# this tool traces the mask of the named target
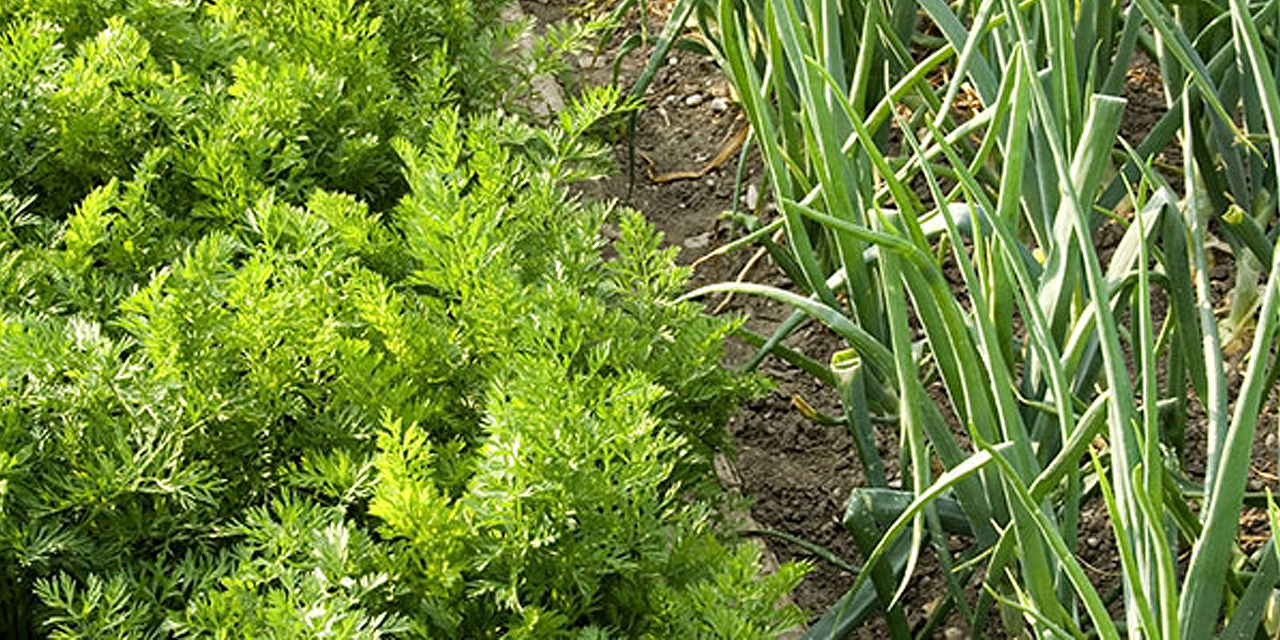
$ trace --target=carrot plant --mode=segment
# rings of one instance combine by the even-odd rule
[[[1273,13],[1238,2],[1171,9],[1162,3],[864,2],[727,0],[697,5],[704,33],[741,99],[758,144],[788,244],[774,253],[795,290],[723,282],[689,295],[735,290],[772,297],[794,306],[797,314],[762,344],[767,352],[808,316],[825,324],[850,343],[827,364],[792,353],[788,355],[835,384],[870,487],[854,489],[845,522],[866,559],[849,594],[808,631],[810,637],[843,636],[877,610],[895,638],[926,632],[954,607],[974,634],[986,634],[994,605],[1008,633],[1056,636],[1206,637],[1220,629],[1252,637],[1277,578],[1271,557],[1246,554],[1236,542],[1255,432],[1274,376],[1277,287],[1272,214],[1280,148],[1280,99],[1270,64],[1275,57]],[[1252,332],[1237,332],[1236,345],[1247,345],[1239,389],[1229,391],[1205,247],[1214,229],[1240,261],[1236,325],[1256,317]],[[1125,111],[1125,78],[1139,46],[1159,60],[1170,111],[1135,148],[1118,140]],[[1112,609],[1077,557],[1083,506],[1089,500],[1104,502],[1120,562],[1120,608]],[[912,629],[901,604],[919,558],[932,547],[947,580],[946,602],[922,628]],[[871,442],[873,422],[896,424],[905,496],[894,498]],[[1189,460],[1185,409],[1192,400],[1205,408],[1206,459]],[[1120,243],[1103,253],[1094,242],[1103,224],[1122,230]],[[1155,155],[1174,142],[1181,146],[1183,167],[1160,166]],[[948,549],[947,535],[967,535],[974,543],[959,556]],[[958,270],[966,293],[952,291],[944,266]],[[936,378],[947,398],[931,401],[925,381]],[[1183,467],[1203,463],[1204,477],[1188,477]],[[962,94],[973,110],[956,108]]]
[[[760,390],[760,381],[720,368],[721,343],[736,323],[704,318],[693,304],[673,302],[689,276],[639,214],[570,197],[565,183],[598,174],[605,154],[587,129],[629,107],[614,90],[588,91],[544,128],[497,110],[494,100],[539,63],[501,46],[508,28],[494,24],[498,4],[345,1],[31,2],[0,7],[0,501],[0,627],[8,637],[105,638],[226,637],[768,637],[796,623],[799,611],[779,603],[804,572],[798,564],[761,576],[757,548],[737,542],[726,522],[710,459],[725,446],[723,424],[736,403]],[[585,40],[585,29],[564,29],[552,52]]]

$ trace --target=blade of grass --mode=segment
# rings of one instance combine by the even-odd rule
[[[1119,634],[1107,611],[1105,606],[1072,553],[1047,517],[1035,507],[1026,488],[1019,480],[1012,466],[1004,457],[999,447],[979,442],[980,451],[990,454],[992,460],[1007,472],[1002,475],[1012,490],[1009,494],[1020,508],[1014,527],[1032,528],[1042,537],[1057,558],[1077,592],[1081,597],[1100,637],[1109,640],[1119,640]]]
[[[882,459],[875,444],[874,433],[870,421],[870,409],[866,401],[865,380],[861,356],[854,350],[843,350],[832,354],[830,368],[836,375],[838,382],[836,387],[854,444],[867,481],[872,487],[887,487],[888,483]]]
[[[899,416],[901,421],[899,444],[910,457],[913,485],[918,493],[927,484],[930,465],[926,450],[921,406],[928,403],[911,350],[911,330],[907,322],[907,311],[898,257],[888,253],[881,258],[880,276],[889,318],[889,328],[896,375],[900,392]],[[923,532],[923,520],[918,517],[912,519],[912,534],[911,555],[899,586],[887,608],[893,609],[913,574]],[[868,568],[876,566],[868,562]]]
[[[924,506],[940,496],[959,482],[979,471],[993,461],[993,452],[1000,452],[1011,448],[1012,443],[1003,443],[971,455],[959,464],[945,472],[929,487],[918,495],[894,522],[883,533],[877,545],[866,558],[863,567],[869,567],[882,560],[890,547],[906,527],[920,512]],[[869,574],[864,570],[855,581],[850,591],[855,591],[870,578]]]
[[[1181,600],[1181,619],[1184,634],[1188,637],[1205,637],[1199,634],[1211,633],[1217,618],[1222,596],[1221,583],[1235,536],[1245,485],[1249,471],[1249,461],[1264,390],[1265,372],[1280,312],[1280,277],[1272,275],[1266,288],[1259,322],[1250,351],[1242,386],[1222,449],[1218,476],[1210,487],[1203,533],[1193,548]],[[1280,273],[1280,252],[1276,252],[1277,259],[1271,265],[1271,274]]]
[[[1251,640],[1256,637],[1263,620],[1267,602],[1272,596],[1275,587],[1280,579],[1280,565],[1277,561],[1274,529],[1273,525],[1273,535],[1261,551],[1261,560],[1257,571],[1236,606],[1234,612],[1218,640]]]
[[[704,286],[681,297],[678,301],[694,299],[713,293],[724,292],[734,292],[764,296],[778,301],[803,311],[824,324],[853,344],[879,374],[884,375],[891,374],[894,369],[892,352],[875,338],[850,320],[838,310],[819,301],[806,298],[795,293],[774,287],[746,282],[742,283],[719,283]]]
[[[736,337],[759,349],[758,353],[767,354],[773,354],[802,370],[825,384],[832,386],[836,385],[836,379],[828,368],[806,356],[784,345],[776,345],[767,349],[764,349],[768,342],[766,338],[744,327],[739,327],[733,332]],[[743,372],[749,372],[755,369],[743,367]],[[801,318],[808,317],[801,313]]]
[[[746,50],[747,38],[742,16],[734,11],[735,4],[730,0],[720,0],[720,27],[724,31],[725,59],[735,83],[739,88],[739,97],[761,144],[760,149],[770,176],[770,181],[779,200],[791,197],[793,190],[792,174],[783,155],[773,144],[779,133],[778,127],[771,116],[764,87],[777,79],[770,80],[770,74],[781,73],[781,69],[767,68],[764,79],[757,75],[751,56]],[[815,256],[812,242],[801,218],[784,214],[792,252],[799,264],[803,283],[829,306],[837,309],[839,305],[834,294],[825,284],[825,278]],[[772,11],[771,4],[765,7],[766,19]]]
[[[869,573],[890,632],[890,636],[896,639],[911,637],[910,627],[906,619],[904,610],[894,591],[894,574],[887,563],[865,564],[863,573]],[[844,519],[844,523],[864,557],[873,551],[880,536],[880,530],[869,495],[854,491],[850,498]],[[915,562],[917,542],[913,539],[905,551],[906,560],[902,573],[905,579],[909,579]]]

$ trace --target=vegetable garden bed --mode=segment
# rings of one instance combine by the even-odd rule
[[[967,96],[971,107],[975,89],[980,91],[984,72],[977,68],[993,57],[1001,58],[1004,69],[1013,69],[1009,45],[1023,40],[1020,52],[1034,51],[1035,59],[1047,67],[1035,67],[1051,79],[1044,95],[1036,87],[1025,89],[1034,96],[1028,106],[1032,149],[1029,154],[1053,155],[1052,144],[1041,138],[1052,124],[1071,123],[1072,115],[1057,119],[1045,115],[1047,99],[1053,108],[1078,109],[1079,116],[1096,115],[1107,107],[1105,98],[1087,102],[1089,86],[1101,94],[1123,96],[1129,102],[1108,107],[1115,109],[1112,134],[1121,134],[1141,160],[1125,165],[1131,150],[1117,143],[1108,155],[1100,151],[1095,162],[1109,167],[1099,177],[1104,180],[1088,198],[1098,198],[1100,204],[1093,204],[1084,241],[1073,240],[1060,249],[1063,239],[1082,236],[1069,228],[1061,236],[1064,219],[1061,210],[1047,217],[1058,224],[1052,235],[1023,231],[1027,235],[1011,246],[1025,261],[1034,256],[1038,265],[1027,262],[1038,278],[1047,278],[1030,287],[1047,313],[1051,297],[1044,288],[1054,278],[1042,274],[1055,267],[1052,251],[1062,251],[1071,260],[1083,259],[1080,269],[1092,258],[1105,270],[1106,286],[1131,291],[1145,271],[1151,294],[1113,297],[1113,312],[1118,324],[1119,348],[1113,352],[1111,382],[1094,377],[1095,394],[1112,382],[1131,376],[1134,385],[1153,384],[1160,400],[1150,407],[1139,400],[1131,409],[1155,420],[1159,428],[1134,428],[1158,441],[1145,455],[1158,458],[1167,471],[1166,483],[1160,488],[1146,485],[1174,515],[1168,526],[1177,523],[1178,532],[1169,529],[1167,542],[1143,541],[1133,530],[1115,532],[1098,482],[1102,478],[1119,486],[1138,481],[1134,478],[1109,477],[1117,432],[1103,429],[1087,449],[1079,449],[1085,486],[1076,503],[1050,503],[1052,517],[1061,518],[1052,528],[1065,527],[1056,534],[1063,537],[1072,557],[1050,554],[1050,562],[1064,562],[1054,598],[1068,602],[1065,584],[1072,582],[1081,590],[1082,603],[1090,590],[1104,595],[1108,612],[1119,630],[1165,637],[1182,629],[1183,625],[1203,624],[1203,608],[1217,608],[1221,602],[1228,617],[1237,616],[1227,628],[1231,633],[1250,633],[1262,614],[1262,606],[1272,578],[1251,582],[1254,599],[1237,600],[1253,573],[1224,575],[1228,594],[1220,602],[1210,593],[1223,588],[1220,580],[1182,583],[1196,576],[1195,547],[1212,543],[1198,537],[1197,514],[1203,500],[1202,490],[1196,487],[1207,480],[1212,485],[1215,462],[1222,453],[1218,447],[1226,433],[1225,424],[1244,425],[1231,433],[1237,440],[1235,455],[1240,456],[1232,482],[1251,491],[1238,511],[1215,525],[1235,531],[1235,572],[1251,563],[1267,564],[1270,534],[1266,524],[1264,489],[1277,478],[1274,475],[1276,435],[1264,426],[1274,419],[1274,403],[1270,400],[1275,365],[1270,360],[1272,337],[1265,330],[1260,335],[1253,322],[1269,322],[1270,313],[1258,311],[1268,281],[1268,245],[1276,236],[1267,221],[1272,218],[1274,204],[1269,184],[1274,184],[1271,169],[1275,166],[1267,149],[1271,136],[1258,132],[1266,128],[1267,82],[1260,76],[1247,77],[1248,71],[1260,64],[1252,59],[1241,67],[1245,76],[1222,75],[1230,54],[1247,57],[1248,26],[1260,25],[1262,42],[1268,42],[1270,25],[1263,13],[1251,17],[1224,5],[1206,13],[1175,11],[1166,15],[1167,6],[1102,7],[1090,4],[1087,12],[1077,6],[1077,13],[1063,20],[1057,6],[1024,6],[1031,32],[1007,30],[1010,7],[999,3],[950,5],[919,4],[920,14],[915,13],[915,5],[883,7],[884,14],[869,18],[870,4],[854,8],[822,3],[754,3],[705,5],[701,3],[675,3],[674,13],[689,7],[697,20],[689,20],[685,34],[696,33],[696,41],[709,48],[713,60],[744,88],[755,75],[768,99],[754,103],[753,98],[762,90],[741,91],[756,132],[763,140],[754,140],[765,148],[766,162],[770,153],[776,154],[764,186],[771,186],[786,215],[781,220],[772,210],[759,217],[759,225],[769,222],[786,227],[772,236],[779,249],[773,256],[789,277],[781,281],[757,271],[753,278],[770,277],[770,283],[785,289],[810,294],[816,290],[821,303],[793,301],[840,330],[840,314],[869,329],[866,317],[853,317],[860,307],[854,301],[879,287],[881,275],[872,266],[870,285],[832,285],[836,300],[823,299],[819,282],[828,275],[853,278],[844,271],[857,253],[846,248],[848,242],[863,241],[885,251],[887,247],[908,256],[912,253],[900,240],[875,234],[904,234],[912,242],[910,230],[884,228],[885,222],[866,202],[887,203],[886,208],[917,208],[921,217],[938,216],[932,204],[949,197],[953,216],[956,211],[974,213],[975,203],[989,197],[991,202],[1010,200],[1003,193],[1017,183],[1005,183],[1009,150],[1020,148],[991,133],[1007,125],[1012,102],[983,110],[981,100],[970,115],[943,126],[935,106],[944,96]],[[1014,400],[1025,421],[1056,414],[1033,399],[1035,393],[1046,393],[1043,386],[1037,391],[1023,385],[1031,378],[1025,368],[1034,358],[1030,349],[1037,348],[1029,317],[1027,281],[989,272],[1003,243],[1011,237],[989,240],[985,248],[963,228],[961,237],[949,236],[937,245],[932,240],[916,246],[937,253],[937,265],[928,264],[913,257],[906,262],[924,270],[923,280],[912,281],[905,271],[903,284],[911,295],[908,307],[910,339],[918,341],[914,353],[919,375],[929,386],[925,390],[945,415],[940,418],[962,436],[957,441],[967,451],[974,441],[967,437],[982,425],[964,425],[966,413],[974,409],[965,405],[974,401],[974,387],[966,385],[963,375],[947,372],[947,366],[965,367],[963,358],[950,365],[935,351],[964,331],[947,329],[943,310],[931,328],[929,318],[919,316],[919,305],[953,298],[962,302],[959,310],[967,322],[967,331],[982,337],[982,320],[988,314],[997,327],[1015,320],[985,339],[999,345],[1001,336],[1012,336],[1013,342],[1002,348],[1012,355],[1009,382],[1018,389]],[[958,615],[953,608],[947,623],[941,617],[930,623],[955,625],[949,632],[1017,632],[1024,624],[1069,634],[1088,632],[1085,608],[1067,609],[1074,618],[1059,626],[1038,607],[1057,612],[1057,603],[1048,598],[1049,590],[1034,598],[1034,589],[1025,585],[1008,597],[976,593],[971,589],[980,583],[975,577],[963,595],[953,587],[943,587],[940,599],[919,594],[921,571],[899,579],[905,590],[898,602],[903,605],[909,624],[897,628],[915,633],[924,632],[921,602],[966,608],[959,602],[971,597],[979,604],[1002,601],[994,610],[1003,610],[974,625],[971,613]],[[854,482],[869,483],[860,473],[850,473],[847,460],[828,464],[828,474],[810,474],[789,464],[791,452],[787,447],[773,447],[761,453],[745,469],[744,476],[751,476],[751,465],[765,468],[763,476],[792,475],[806,480],[808,486],[794,488],[801,496],[806,489],[810,492],[803,500],[813,507],[802,516],[782,516],[767,523],[802,537],[830,540],[827,523],[808,518],[826,502],[817,488],[823,486],[823,478],[851,477]],[[830,448],[826,453],[837,458],[849,452],[814,432],[823,428],[791,428],[778,420],[787,410],[785,397],[757,407],[764,408],[760,421],[749,420],[738,432],[747,442],[772,440],[766,434],[782,431],[783,441]],[[1186,206],[1198,200],[1205,207],[1198,215],[1206,215],[1209,232],[1199,237],[1189,224],[1181,233],[1155,227],[1148,228],[1150,269],[1134,266],[1138,246],[1134,209],[1154,217],[1162,226],[1175,210],[1188,217]],[[1170,133],[1177,129],[1187,85],[1170,86],[1171,77],[1206,90],[1213,98],[1205,98],[1204,111],[1194,111],[1202,119],[1191,125],[1206,142],[1188,145],[1185,138],[1175,139]],[[876,113],[870,121],[889,134],[888,144],[879,148],[889,158],[893,173],[875,164],[875,152],[867,148],[869,138],[857,131],[856,120],[850,121],[851,105],[842,103],[840,96],[857,101],[866,114]],[[904,84],[894,85],[896,111],[872,111],[876,96],[885,89],[876,85],[877,63],[865,66],[866,55],[882,45],[884,70]],[[901,135],[908,131],[931,144],[937,144],[937,132],[929,130],[929,121],[949,132],[953,126],[966,132],[967,140],[958,134],[949,139],[955,150],[934,146],[931,165],[914,162],[912,142]],[[930,64],[944,59],[941,74],[894,62],[892,27],[877,21],[901,9],[900,21],[893,24],[903,43],[910,42],[913,63]],[[1071,294],[1057,293],[1058,308],[1084,315],[1085,325],[1093,332],[1087,303],[1098,292],[1086,286],[1088,279],[1080,275]],[[938,556],[951,556],[952,562],[974,553],[973,547],[956,543],[953,535],[939,536],[936,528],[927,532],[916,544],[932,539],[932,551]],[[939,474],[949,464],[936,457],[942,434],[938,427],[916,435],[926,442],[924,457],[914,461],[917,469],[930,459],[933,474]],[[1203,410],[1204,387],[1197,382],[1195,370],[1219,379],[1206,384],[1217,387],[1215,401],[1235,408],[1234,417]],[[835,350],[829,343],[814,343],[810,338],[791,343],[816,361],[807,363],[810,372],[826,369],[826,358]],[[970,292],[978,281],[1011,298],[990,298],[981,314],[970,306]],[[843,624],[861,614],[847,615],[851,608],[830,611],[814,633],[816,637],[834,628],[851,629]],[[1141,314],[1151,313],[1150,343],[1161,356],[1142,363]],[[949,279],[950,296],[926,293],[931,269],[941,268]],[[1043,205],[1028,199],[1024,190],[1016,208],[1018,224],[1035,227],[1032,211]],[[891,406],[869,412],[879,418],[875,433],[885,435],[884,424],[899,424],[903,415]],[[981,45],[961,53],[972,20],[995,27],[995,31],[981,31]],[[1159,186],[1167,183],[1166,204],[1159,211],[1141,209],[1144,188],[1148,196],[1159,193]],[[875,341],[846,328],[844,334],[861,355],[876,350]],[[1034,168],[1046,187],[1057,184],[1067,165]],[[1215,335],[1214,344],[1202,348],[1198,338],[1178,349],[1179,326],[1184,335]],[[1061,346],[1079,349],[1089,339],[1098,340],[1087,333],[1056,338]],[[1105,35],[1101,49],[1093,39],[1083,45],[1065,34],[1071,30]],[[1148,601],[1139,593],[1152,593],[1159,570],[1169,579],[1161,584],[1163,603]],[[1235,119],[1230,123],[1207,115],[1218,109],[1215,99],[1225,100]],[[865,92],[844,85],[831,89],[834,78],[836,83],[862,81],[866,72],[874,79]],[[977,371],[993,376],[989,360],[996,354],[979,347],[977,359],[984,363]],[[1076,128],[1058,128],[1070,138],[1091,131],[1079,119]],[[968,74],[956,72],[948,56],[965,56]],[[782,292],[770,292],[754,286],[723,287],[787,298]],[[1251,206],[1234,207],[1244,189],[1253,189]],[[824,145],[832,143],[832,132],[844,127],[845,134],[833,136],[837,145],[841,140],[843,155]],[[742,211],[733,189],[722,208]],[[1233,130],[1236,127],[1255,132],[1249,135],[1256,146],[1252,148]],[[823,407],[838,420],[849,405]],[[971,161],[960,149],[966,144],[969,153],[988,154],[983,161]],[[993,422],[997,430],[1011,427],[1009,413]],[[875,29],[879,40],[868,50],[865,30]],[[649,114],[650,128],[662,131],[662,124],[653,124],[668,113]],[[895,172],[907,188],[897,192],[888,176]],[[820,260],[812,265],[805,263],[806,243]],[[846,559],[838,564],[848,565],[857,554],[847,553],[847,547],[835,549]],[[1051,461],[1039,441],[1035,440],[1041,465]],[[1100,358],[1101,342],[1087,348],[1088,358]],[[1072,393],[1077,413],[1085,408],[1079,396],[1084,387]],[[1233,134],[1244,151],[1229,151],[1227,142]],[[969,165],[959,172],[956,159],[946,155],[955,151]],[[708,181],[708,192],[725,189],[725,181]],[[758,515],[772,509],[773,496],[766,496]],[[1081,100],[1076,107],[1064,105],[1071,91]],[[1167,553],[1165,568],[1139,563],[1160,561],[1161,553]],[[864,188],[863,194],[850,191],[842,196],[839,175],[843,175],[843,189]],[[966,274],[960,263],[972,260],[976,271]],[[1215,563],[1201,552],[1201,570]],[[1188,359],[1202,357],[1215,364],[1206,367]],[[1075,50],[1075,69],[1062,51]],[[855,204],[833,204],[833,198],[852,198]],[[1129,178],[1119,180],[1114,172],[1123,166]],[[980,584],[994,587],[993,577],[979,571],[986,581]],[[1056,72],[1076,74],[1070,81],[1053,75]],[[1062,364],[1077,364],[1076,355],[1068,355]],[[676,207],[655,210],[660,219]],[[1188,268],[1175,267],[1179,260],[1194,262]],[[1261,396],[1249,396],[1250,380]],[[1187,183],[1188,174],[1208,184]],[[1142,588],[1136,574],[1141,570],[1147,582]],[[1237,38],[1231,38],[1227,26],[1235,24]],[[812,237],[806,241],[794,234],[802,230]],[[1018,189],[1036,189],[1032,179]],[[1152,303],[1149,311],[1143,312],[1142,298]],[[1090,461],[1090,450],[1101,465],[1095,468]],[[1036,575],[1023,574],[1021,580],[1040,580]],[[1187,316],[1198,315],[1200,330]],[[820,559],[821,554],[806,551],[802,555]],[[1059,150],[1071,155],[1070,141]],[[1169,548],[1151,557],[1151,548]],[[926,580],[936,575],[933,570],[922,572]],[[992,381],[986,383],[997,391],[1003,385]],[[906,432],[898,431],[901,442],[908,442]],[[1008,75],[1000,76],[1004,88],[1010,82]],[[737,24],[740,31],[728,33],[729,25]],[[867,176],[868,184],[849,177]],[[937,420],[924,411],[923,421]],[[787,205],[788,197],[804,205]],[[736,264],[748,261],[749,250]],[[844,221],[823,217],[823,211]],[[1094,368],[1085,377],[1101,375]],[[1221,90],[1221,93],[1207,91],[1209,85]],[[949,10],[961,17],[954,23]],[[883,446],[877,447],[881,457],[887,452]],[[1017,583],[1017,571],[1007,577]],[[1116,24],[1114,37],[1106,30]],[[1065,495],[1054,490],[1055,501]],[[785,187],[790,180],[802,186]],[[844,523],[856,529],[857,520]],[[924,485],[918,485],[915,493],[924,492]],[[759,178],[747,173],[749,183]],[[1078,154],[1087,151],[1083,146],[1076,147]],[[897,454],[899,447],[891,447],[889,453]],[[1206,67],[1198,67],[1203,54]],[[956,49],[944,50],[949,41]],[[1144,529],[1142,536],[1157,535]],[[894,612],[887,613],[892,627]],[[1068,165],[1080,172],[1082,165]],[[1016,263],[1004,267],[1016,271]],[[902,371],[895,374],[903,384]],[[651,139],[640,144],[654,146]],[[760,305],[747,305],[758,312]],[[904,468],[911,468],[910,461],[904,461]],[[676,124],[677,132],[687,124]],[[722,271],[715,279],[726,279]],[[960,87],[960,94],[948,94]],[[890,113],[890,119],[876,120]],[[1191,149],[1200,149],[1198,158]]]
[[[1252,637],[1273,632],[1279,514],[1264,489],[1275,483],[1276,256],[1280,97],[1272,71],[1280,39],[1272,3],[869,2],[734,0],[594,6],[595,21],[555,19],[536,39],[498,18],[503,3],[378,0],[26,0],[0,8],[0,626],[19,637],[771,637],[787,631],[809,607],[808,637],[975,635]],[[760,574],[758,546],[744,543],[711,462],[734,443],[762,538],[783,557],[809,560]],[[573,99],[547,122],[529,106],[533,77],[566,79]],[[666,248],[641,215],[597,200],[603,194],[637,203],[676,244]],[[656,9],[667,26],[619,33],[617,19]],[[612,136],[627,174],[601,182]],[[640,145],[635,157],[628,136],[644,97]],[[756,370],[784,379],[770,396]],[[538,16],[583,8],[527,5]]]

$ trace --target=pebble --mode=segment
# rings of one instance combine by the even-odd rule
[[[693,249],[700,249],[709,245],[711,241],[711,232],[705,232],[703,233],[688,237],[684,240],[683,244],[686,248]]]
[[[714,178],[707,178],[704,182],[707,187],[713,188],[716,186],[716,182]]]
[[[754,212],[759,202],[759,190],[755,184],[749,184],[743,198],[743,203],[746,209],[751,212]]]
[[[966,636],[963,630],[957,627],[949,627],[945,629],[943,636],[947,640],[961,640]]]
[[[672,66],[676,65],[678,59],[674,56],[669,56],[666,61],[667,66]]]
[[[695,107],[699,105],[704,101],[704,97],[700,93],[695,93],[685,97],[684,104],[689,107]]]
[[[1089,547],[1093,548],[1097,548],[1101,542],[1099,538],[1095,536],[1090,536],[1086,538],[1086,543]]]
[[[710,102],[709,106],[712,112],[717,113],[722,113],[729,109],[729,101],[723,97],[717,97]]]

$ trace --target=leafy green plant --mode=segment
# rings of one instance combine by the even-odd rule
[[[721,343],[737,323],[703,318],[695,304],[674,302],[689,276],[639,214],[569,197],[564,183],[597,175],[606,153],[587,136],[591,126],[629,107],[614,90],[588,91],[548,129],[488,110],[481,77],[450,80],[465,65],[487,63],[495,3],[464,23],[390,22],[392,12],[443,9],[436,3],[405,5],[348,2],[86,3],[69,12],[32,0],[20,19],[1,9],[5,123],[0,152],[18,160],[0,178],[0,625],[22,637],[543,637],[547,635],[665,637],[679,630],[762,638],[797,623],[798,611],[778,603],[804,574],[800,565],[761,577],[756,554],[732,537],[710,461],[724,446],[723,420],[762,383],[720,367]],[[606,259],[603,224],[620,230]],[[442,49],[454,45],[470,54],[443,63]],[[392,58],[395,47],[414,48],[416,61]]]

